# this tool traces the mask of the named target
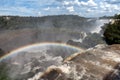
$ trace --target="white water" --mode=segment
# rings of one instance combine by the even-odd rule
[[[96,21],[95,25],[96,24],[93,30],[91,30],[91,33],[99,33],[101,31],[101,27],[106,23],[109,23],[111,21],[108,19],[100,19],[96,20]]]

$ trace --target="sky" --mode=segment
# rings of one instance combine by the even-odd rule
[[[71,14],[76,15],[87,17],[95,17],[106,16],[110,16],[115,14],[119,14],[120,12],[120,0],[1,0],[0,3],[0,15],[5,15],[22,16],[39,16],[56,15],[63,15],[63,14],[67,15]]]

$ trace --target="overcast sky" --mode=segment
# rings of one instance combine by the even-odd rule
[[[67,14],[71,14],[83,16],[88,17],[97,17],[107,15],[107,16],[116,14],[120,13],[120,0],[0,0],[0,15],[11,15],[28,16],[39,16],[54,15]]]

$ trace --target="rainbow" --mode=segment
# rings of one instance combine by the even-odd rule
[[[13,50],[10,52],[1,57],[0,56],[0,61],[2,61],[2,60],[7,58],[22,51],[26,51],[35,47],[40,47],[49,45],[52,46],[59,46],[66,47],[80,51],[81,51],[85,50],[79,47],[74,46],[66,44],[67,43],[60,43],[46,42],[42,42],[44,43],[39,43],[31,44],[18,48],[14,50]]]

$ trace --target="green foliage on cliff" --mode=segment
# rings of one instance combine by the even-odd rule
[[[0,80],[11,80],[8,75],[8,72],[6,72],[10,69],[8,67],[7,69],[7,64],[3,62],[0,62]]]
[[[107,43],[111,45],[112,44],[120,44],[120,19],[119,21],[120,17],[120,13],[119,15],[115,15],[114,18],[114,20],[115,18],[114,23],[110,23],[106,25],[106,28],[104,33],[104,37]]]

